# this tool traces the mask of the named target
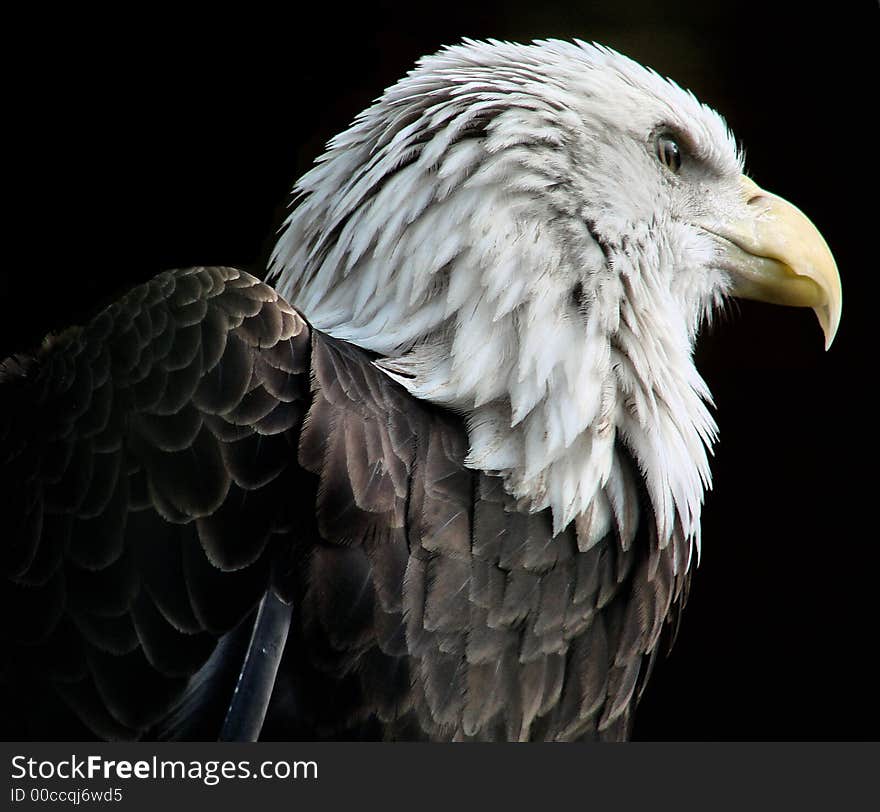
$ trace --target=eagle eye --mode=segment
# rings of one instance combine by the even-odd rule
[[[670,171],[676,173],[680,170],[682,161],[682,151],[678,143],[675,138],[668,134],[662,134],[657,139],[656,143],[657,157]]]

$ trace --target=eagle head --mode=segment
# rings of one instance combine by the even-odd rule
[[[722,117],[680,87],[610,49],[581,42],[540,41],[529,45],[467,41],[423,59],[328,145],[327,151],[295,187],[296,201],[273,256],[271,272],[279,289],[319,329],[375,352],[378,366],[415,396],[458,411],[466,421],[470,445],[467,465],[502,476],[507,490],[529,511],[551,508],[556,533],[575,521],[587,545],[638,508],[637,489],[647,490],[661,545],[675,534],[699,544],[699,514],[711,477],[707,458],[716,434],[709,391],[693,364],[693,346],[700,328],[730,295],[815,308],[829,346],[841,315],[841,287],[834,260],[819,233],[794,206],[762,190],[743,174],[743,159]]]

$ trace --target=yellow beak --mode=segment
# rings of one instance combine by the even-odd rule
[[[838,329],[842,308],[842,287],[836,264],[828,246],[818,230],[800,210],[785,200],[763,190],[747,177],[742,176],[740,183],[747,216],[715,226],[709,230],[722,239],[722,267],[730,272],[733,280],[732,292],[735,296],[778,304],[810,307],[814,309],[824,333],[826,351],[830,346]]]

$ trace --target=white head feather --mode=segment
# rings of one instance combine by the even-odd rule
[[[596,540],[636,504],[636,482],[616,449],[626,445],[644,475],[661,546],[676,532],[699,543],[699,512],[710,477],[707,454],[717,430],[705,404],[710,395],[691,358],[698,326],[723,299],[725,275],[713,267],[714,243],[692,222],[733,195],[743,164],[722,118],[677,86],[612,50],[579,42],[542,41],[529,45],[469,41],[425,59],[330,143],[327,151],[296,186],[298,200],[273,255],[271,273],[278,288],[317,328],[383,355],[377,365],[417,397],[448,406],[466,415],[470,442],[469,467],[502,474],[507,490],[531,511],[551,507],[557,532],[577,519],[580,537]],[[655,138],[660,130],[674,131],[700,163],[686,183],[656,160]]]

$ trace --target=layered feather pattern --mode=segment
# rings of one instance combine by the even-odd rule
[[[711,187],[739,177],[743,163],[722,119],[683,90],[613,51],[580,43],[466,43],[425,59],[342,132],[296,187],[296,203],[274,253],[268,284],[228,267],[163,273],[93,318],[0,367],[0,481],[3,733],[14,738],[193,738],[259,728],[260,713],[236,715],[234,696],[270,697],[263,738],[364,738],[449,740],[626,738],[665,630],[674,627],[686,599],[715,430],[709,393],[692,360],[698,327],[727,293],[728,278],[712,263],[716,244],[688,220],[705,209]],[[686,188],[658,162],[653,139],[666,130],[677,133],[702,170]],[[285,648],[266,668],[253,649],[263,633]]]
[[[50,339],[31,360],[5,362],[0,380],[0,464],[4,520],[2,640],[10,720],[24,713],[19,723],[34,736],[80,735],[83,730],[105,738],[137,738],[158,724],[214,650],[217,640],[244,620],[271,583],[273,537],[289,529],[291,442],[308,404],[309,333],[303,321],[273,290],[252,277],[225,267],[163,274],[132,292],[86,325]],[[58,698],[69,711],[56,717]]]
[[[561,534],[554,534],[550,512],[523,513],[498,478],[467,468],[467,431],[462,419],[413,397],[374,366],[368,353],[314,331],[268,287],[232,269],[211,268],[162,274],[84,326],[51,340],[31,359],[4,364],[2,438],[5,536],[3,598],[4,695],[15,700],[5,714],[5,732],[50,737],[216,736],[226,704],[206,699],[205,683],[218,682],[221,701],[230,698],[235,676],[220,671],[220,658],[244,659],[241,626],[269,588],[294,605],[294,620],[264,731],[266,737],[361,737],[456,739],[622,737],[628,731],[639,682],[672,606],[682,604],[687,577],[673,565],[687,541],[661,549],[640,516],[633,472],[618,472],[601,522],[586,515]]]

